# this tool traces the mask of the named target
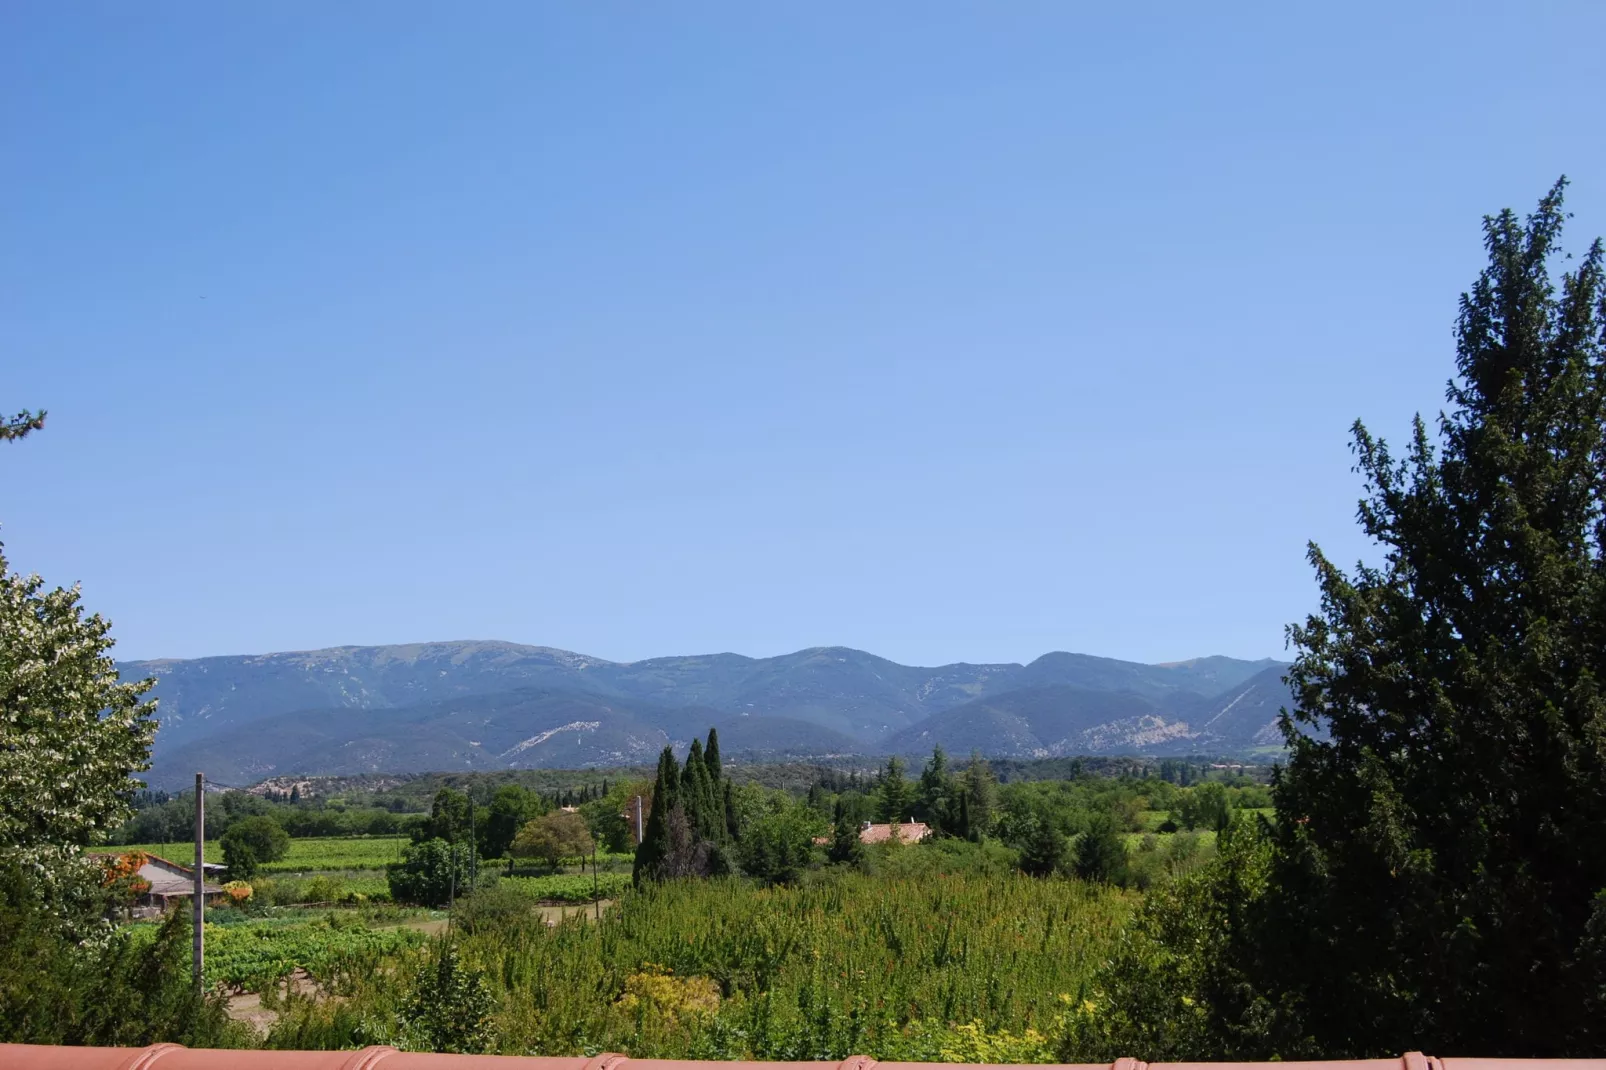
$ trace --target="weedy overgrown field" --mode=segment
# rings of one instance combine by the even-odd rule
[[[1051,1061],[1055,1035],[1138,901],[1138,895],[1069,879],[966,873],[895,876],[832,870],[800,886],[764,888],[739,880],[669,882],[626,894],[601,923],[576,918],[551,927],[526,910],[488,911],[464,919],[455,946],[454,979],[445,983],[427,964],[410,982],[405,971],[347,963],[328,1000],[292,1000],[268,1043],[285,1047],[336,1047],[399,1041],[431,998],[443,1004],[436,1016],[478,1029],[477,1042],[494,1051],[554,1055],[623,1050],[637,1057],[830,1059],[863,1052],[879,1058],[945,1061]]]

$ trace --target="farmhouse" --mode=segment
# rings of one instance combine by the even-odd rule
[[[890,842],[895,838],[901,843],[916,843],[930,837],[931,831],[928,824],[911,820],[904,822],[880,823],[865,822],[860,825],[859,840],[865,844],[874,844]],[[831,837],[814,837],[813,842],[817,847],[831,844]]]
[[[145,854],[145,861],[136,874],[150,886],[134,902],[135,911],[164,911],[177,900],[189,898],[193,893],[194,873],[192,869],[151,854]],[[205,902],[209,905],[217,901],[224,893],[218,885],[205,882],[203,872],[203,889]],[[98,856],[121,855],[126,852],[92,852]],[[210,864],[203,868],[207,871],[214,870]]]
[[[859,838],[862,843],[869,844],[885,843],[895,839],[905,843],[917,843],[928,837],[931,832],[928,824],[911,820],[904,822],[878,823],[865,822],[861,826]]]

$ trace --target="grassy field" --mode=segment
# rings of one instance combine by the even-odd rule
[[[409,842],[407,837],[313,838],[291,839],[288,855],[279,861],[261,865],[260,870],[265,873],[310,873],[323,871],[382,870],[388,863],[399,860],[402,848]],[[123,849],[144,851],[187,866],[193,859],[193,842],[132,845]],[[222,849],[214,839],[206,843],[205,856],[208,862],[223,862]]]

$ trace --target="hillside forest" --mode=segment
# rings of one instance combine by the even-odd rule
[[[1566,257],[1562,181],[1525,217],[1508,210],[1483,221],[1487,264],[1460,300],[1446,413],[1392,447],[1357,421],[1352,434],[1372,561],[1345,570],[1312,545],[1315,610],[1289,627],[1291,665],[1105,666],[1118,686],[1031,682],[1028,665],[963,675],[944,710],[898,705],[941,688],[894,673],[872,717],[839,726],[848,739],[907,740],[879,754],[762,761],[730,744],[728,694],[653,707],[674,716],[604,760],[460,763],[441,769],[284,769],[225,782],[207,797],[206,856],[226,863],[207,913],[205,975],[190,977],[190,911],[158,897],[142,866],[185,862],[196,800],[176,779],[142,781],[159,738],[155,691],[190,670],[131,672],[112,658],[108,621],[84,609],[81,593],[0,567],[0,1041],[321,1049],[386,1044],[409,1050],[721,1059],[891,1059],[974,1063],[1354,1059],[1418,1050],[1495,1057],[1606,1056],[1606,555],[1606,252],[1599,241]],[[1073,732],[1039,755],[951,748],[940,727],[1043,725],[1021,695],[1059,688],[1060,709],[1098,708],[1088,731],[1119,723],[1209,743],[1199,709],[1274,672],[1277,746],[1254,760],[1076,748]],[[385,711],[437,742],[453,696],[404,694],[408,667],[361,717]],[[602,667],[588,702],[653,702],[646,676]],[[477,693],[475,715],[574,700],[537,687]],[[229,733],[291,724],[249,695],[223,721]],[[9,451],[52,429],[31,410],[0,424]],[[521,672],[574,655],[488,652]],[[314,750],[329,707],[294,728]],[[1212,695],[1175,682],[1228,673]],[[848,654],[813,652],[804,662],[829,669]],[[375,764],[395,741],[365,734]]]

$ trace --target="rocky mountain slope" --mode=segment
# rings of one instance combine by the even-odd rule
[[[208,767],[219,780],[239,782],[274,774],[396,772],[432,769],[611,764],[647,759],[667,742],[684,741],[713,724],[728,725],[727,753],[777,757],[856,752],[870,754],[941,740],[949,749],[1012,755],[1130,750],[1215,739],[1240,750],[1256,745],[1248,725],[1273,696],[1259,693],[1219,711],[1213,701],[1283,668],[1277,662],[1211,657],[1159,666],[1067,653],[1049,653],[1031,663],[911,667],[848,648],[816,648],[769,659],[717,654],[617,663],[551,648],[468,641],[120,664],[125,676],[155,676],[160,720],[151,783],[160,786]],[[1192,727],[1203,717],[1224,717],[1219,728],[1203,734]],[[998,724],[1001,735],[982,732],[971,724]]]

